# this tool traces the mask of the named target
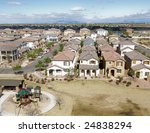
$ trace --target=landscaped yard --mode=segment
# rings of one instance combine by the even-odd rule
[[[114,85],[110,83],[104,81],[94,80],[76,80],[71,82],[63,81],[52,81],[51,80],[50,85],[54,87],[51,89],[47,89],[44,84],[43,86],[44,90],[45,90],[55,95],[58,99],[58,104],[53,109],[43,115],[78,115],[99,115],[97,116],[104,115],[150,115],[150,90],[148,89],[134,88],[117,85]]]

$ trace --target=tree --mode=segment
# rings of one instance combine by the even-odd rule
[[[27,58],[32,58],[32,59],[36,58],[36,53],[33,51],[31,51],[27,53]]]
[[[51,61],[52,60],[48,57],[44,58],[43,62],[46,64],[50,63]]]
[[[128,75],[132,77],[136,74],[135,73],[131,68],[128,72]]]
[[[48,42],[46,45],[46,46],[49,50],[53,45],[55,43],[51,42]]]
[[[64,45],[65,44],[60,43],[59,46],[59,50],[60,52],[63,51]]]
[[[12,70],[16,71],[21,70],[22,66],[21,68],[21,65],[18,64],[12,68],[14,69]]]
[[[53,56],[57,55],[58,53],[57,49],[55,49],[52,54],[53,54]]]
[[[40,59],[37,64],[35,66],[36,68],[40,68],[44,67],[44,65],[42,61]]]
[[[81,41],[80,45],[82,48],[84,44],[83,41]]]

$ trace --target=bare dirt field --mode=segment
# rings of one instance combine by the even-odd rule
[[[49,89],[44,85],[43,84],[43,89],[48,92],[49,92],[57,97],[57,106],[55,106],[52,110],[42,115],[61,116],[71,116],[69,115],[78,116],[137,116],[150,115],[150,89],[134,88],[124,86],[116,85],[103,81],[95,80],[76,80],[71,82],[63,81],[52,81],[49,83],[52,87],[53,88]]]

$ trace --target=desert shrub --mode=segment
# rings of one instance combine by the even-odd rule
[[[53,79],[52,77],[51,81],[55,81],[54,77]]]
[[[136,74],[135,73],[131,68],[128,72],[128,75],[132,77]]]
[[[112,82],[114,80],[110,79],[109,82]]]
[[[43,78],[41,81],[41,84],[45,84],[45,80]]]
[[[138,87],[139,87],[139,85],[135,86]]]
[[[131,85],[131,82],[130,81],[126,83],[126,85],[127,87]]]
[[[116,84],[116,85],[120,85],[118,84],[120,83],[117,79]]]
[[[87,79],[87,77],[84,78]]]
[[[118,79],[119,82],[122,82],[123,79],[124,78],[119,76]]]
[[[126,84],[128,82],[124,80],[122,83]]]

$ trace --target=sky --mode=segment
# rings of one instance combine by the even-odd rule
[[[150,0],[0,0],[0,23],[133,23],[131,22],[138,23],[150,23]]]

